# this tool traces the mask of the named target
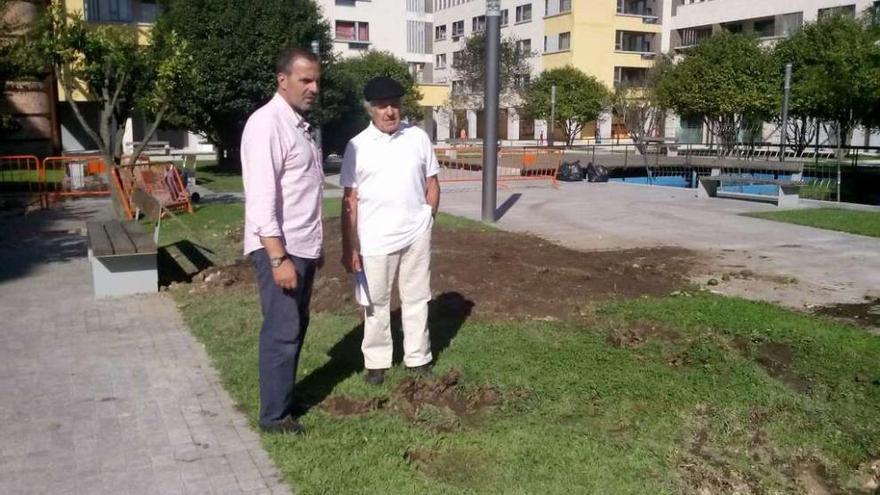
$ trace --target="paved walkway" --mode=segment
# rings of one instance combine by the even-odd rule
[[[106,217],[107,201],[80,200],[32,216],[0,220],[0,404],[0,494],[101,494],[290,493],[243,415],[237,411],[209,362],[205,351],[186,329],[170,297],[163,294],[97,301],[92,297],[89,265],[85,258],[84,219]]]
[[[533,233],[576,249],[587,250],[663,246],[679,246],[704,253],[695,272],[699,281],[706,282],[708,278],[745,269],[754,272],[753,276],[723,282],[714,289],[727,294],[781,303],[794,307],[863,301],[864,296],[880,297],[880,239],[747,217],[740,214],[777,209],[774,205],[722,198],[698,199],[694,190],[621,184],[561,183],[558,190],[549,187],[503,188],[498,191],[498,208],[505,212],[497,225],[502,229]],[[446,212],[480,220],[481,194],[478,183],[468,188],[443,186],[441,209]],[[816,206],[816,202],[803,201],[803,207]]]

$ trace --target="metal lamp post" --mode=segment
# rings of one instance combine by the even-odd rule
[[[497,165],[498,153],[497,146],[498,136],[499,76],[500,18],[501,14],[500,0],[486,0],[486,51],[485,58],[486,62],[484,104],[485,132],[483,147],[482,219],[482,220],[493,224],[495,220],[497,199]]]
[[[321,151],[322,156],[321,157],[323,160],[322,147],[322,138],[321,129],[319,125],[314,125],[314,136],[317,147],[319,151]],[[318,40],[313,40],[311,43],[311,50],[318,58],[318,62],[320,67],[320,44]],[[318,94],[318,102],[320,105],[320,91]]]

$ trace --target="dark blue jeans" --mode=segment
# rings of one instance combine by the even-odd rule
[[[267,426],[275,423],[294,413],[296,376],[300,353],[309,322],[309,305],[317,260],[289,256],[295,266],[298,279],[297,289],[285,291],[275,284],[268,255],[264,249],[259,249],[250,255],[256,267],[263,321],[260,333],[259,350],[260,423]]]

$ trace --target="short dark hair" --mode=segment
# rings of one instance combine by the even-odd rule
[[[310,51],[299,47],[289,46],[283,49],[279,54],[276,60],[276,73],[281,73],[290,74],[291,67],[296,59],[304,59],[314,63],[319,63],[319,59],[317,55]]]

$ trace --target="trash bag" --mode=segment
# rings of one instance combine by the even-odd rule
[[[563,162],[560,166],[559,171],[556,178],[561,181],[572,182],[584,180],[584,171],[580,164],[579,160],[575,160],[574,162]]]
[[[607,168],[601,165],[590,162],[587,166],[585,170],[586,178],[589,182],[608,182],[609,178],[609,172]]]

